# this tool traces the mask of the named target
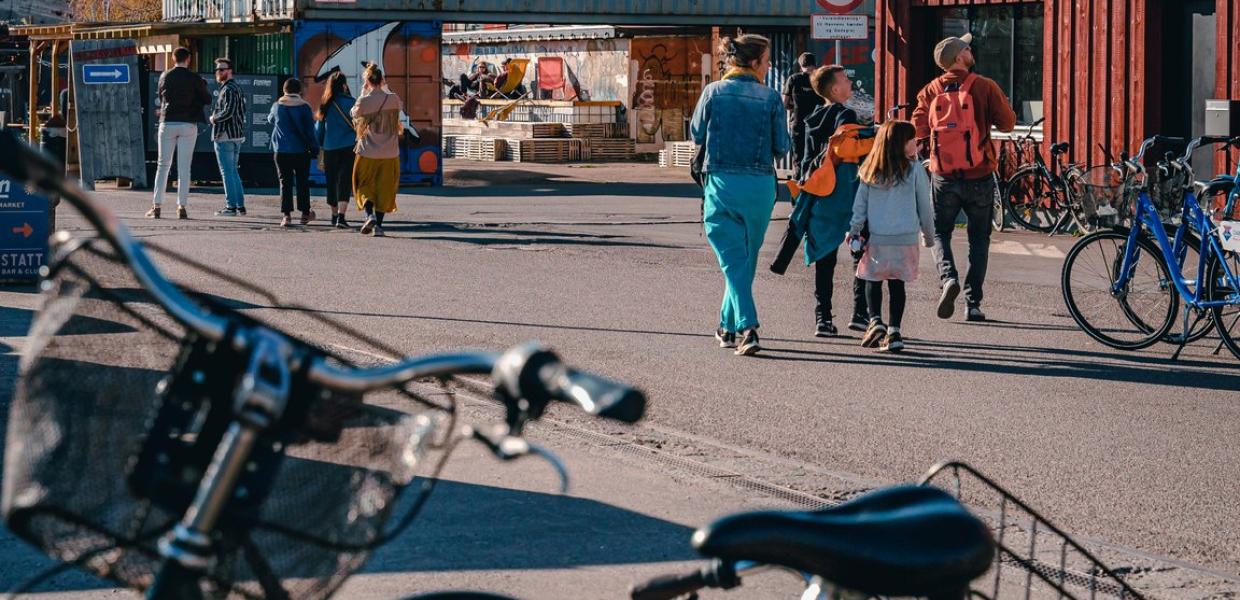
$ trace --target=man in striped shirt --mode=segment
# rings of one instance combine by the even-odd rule
[[[216,97],[210,120],[212,127],[212,139],[225,189],[226,207],[216,212],[216,216],[228,216],[245,215],[244,192],[238,170],[240,150],[245,138],[245,100],[239,85],[234,81],[231,59],[218,57],[215,61],[215,78],[221,84]]]

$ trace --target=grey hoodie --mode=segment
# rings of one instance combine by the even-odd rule
[[[881,245],[916,245],[918,230],[921,230],[923,246],[932,247],[934,238],[934,213],[928,174],[920,161],[912,161],[910,172],[903,180],[888,188],[860,182],[854,201],[850,230],[853,236],[859,235],[868,221],[869,227],[869,242]]]

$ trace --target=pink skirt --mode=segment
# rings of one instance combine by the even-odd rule
[[[913,282],[917,279],[920,253],[917,245],[882,245],[870,244],[866,248],[857,268],[856,276],[861,279],[869,281],[880,281],[894,279],[906,282]]]

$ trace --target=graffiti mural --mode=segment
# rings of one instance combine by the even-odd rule
[[[611,101],[624,101],[629,89],[629,39],[601,39],[597,40],[565,40],[518,42],[498,44],[467,43],[445,44],[442,63],[444,81],[455,82],[462,73],[472,72],[474,63],[482,61],[497,65],[507,58],[523,58],[531,60],[525,83],[530,89],[535,89],[536,63],[539,58],[561,58],[565,68],[565,77],[573,83],[582,100]]]
[[[632,41],[631,50],[630,73],[634,82],[629,100],[631,111],[631,128],[637,143],[660,145],[668,141],[682,141],[686,139],[687,122],[703,87],[703,64],[709,69],[709,37],[639,37]]]
[[[354,96],[360,95],[362,87],[361,74],[366,63],[375,62],[383,69],[390,90],[400,96],[405,108],[400,120],[415,129],[420,138],[401,150],[401,183],[406,184],[426,183],[439,186],[442,182],[440,135],[439,24],[435,22],[393,22],[307,21],[295,31],[296,75],[304,85],[303,97],[316,109],[322,95],[327,77],[334,71],[345,73]]]

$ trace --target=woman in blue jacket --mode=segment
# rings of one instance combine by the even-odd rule
[[[790,145],[785,113],[779,93],[763,84],[770,67],[769,39],[758,35],[748,34],[721,40],[720,53],[725,56],[727,71],[721,80],[707,85],[696,106],[691,124],[691,133],[696,144],[703,147],[704,198],[703,215],[706,236],[719,261],[725,280],[725,290],[716,337],[722,348],[735,348],[736,355],[752,355],[761,350],[757,333],[759,323],[752,290],[759,250],[763,243],[776,197],[774,159],[788,152]]]
[[[296,78],[285,81],[283,85],[284,95],[272,105],[268,118],[268,123],[274,125],[271,139],[280,187],[282,219],[281,227],[291,226],[291,214],[293,207],[293,190],[295,184],[297,207],[301,214],[301,224],[306,225],[316,217],[310,207],[309,172],[311,157],[318,154],[319,146],[314,130],[313,112],[307,102],[300,95],[302,88],[301,82]]]
[[[351,180],[355,157],[356,134],[349,112],[355,103],[347,84],[347,78],[341,71],[335,71],[329,77],[316,118],[315,126],[316,138],[323,151],[323,168],[326,178],[326,201],[332,212],[332,225],[341,229],[350,229],[344,215],[351,196]]]

